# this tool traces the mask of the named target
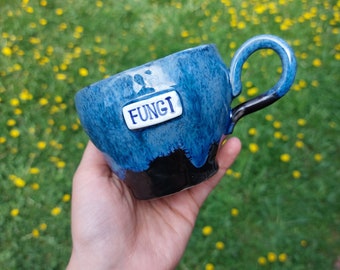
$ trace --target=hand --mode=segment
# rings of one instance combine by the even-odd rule
[[[180,260],[182,256],[193,229],[200,207],[208,195],[221,179],[225,173],[226,169],[233,163],[241,148],[241,144],[238,138],[230,138],[222,147],[221,143],[217,156],[217,161],[219,165],[219,170],[213,177],[191,188],[163,198],[146,201],[139,201],[134,198],[125,184],[118,179],[110,170],[103,156],[93,144],[89,142],[73,180],[72,207],[71,219],[73,247],[68,269],[162,269],[174,269]]]

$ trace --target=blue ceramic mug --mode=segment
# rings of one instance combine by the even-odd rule
[[[296,60],[290,46],[280,38],[269,35],[259,35],[245,42],[234,55],[229,70],[225,65],[215,46],[211,44],[204,45],[178,52],[168,56],[120,73],[91,85],[79,91],[75,99],[77,112],[84,129],[98,149],[103,152],[113,172],[128,185],[137,199],[149,199],[171,194],[199,183],[215,174],[218,168],[215,158],[221,136],[232,133],[235,124],[243,116],[268,106],[280,98],[290,89],[296,75]],[[252,53],[258,50],[271,48],[281,57],[282,71],[279,81],[267,92],[231,109],[231,101],[242,92],[241,76],[242,66]]]

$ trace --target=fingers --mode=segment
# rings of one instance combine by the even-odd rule
[[[239,153],[241,149],[241,141],[237,138],[234,137],[229,139],[225,143],[221,143],[221,145],[216,158],[219,168],[218,172],[211,178],[209,180],[205,181],[198,185],[188,190],[192,195],[195,199],[196,203],[200,206],[204,201],[213,189],[219,182],[224,175],[226,170],[230,167],[236,158]]]
[[[226,170],[230,167],[235,160],[241,149],[241,143],[239,139],[235,137],[231,137],[233,138],[228,139],[221,147],[216,158],[217,161],[219,166],[219,170],[224,174]]]

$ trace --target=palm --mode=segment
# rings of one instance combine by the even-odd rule
[[[164,198],[148,201],[139,201],[134,199],[126,186],[112,175],[99,151],[90,143],[88,147],[77,172],[74,179],[72,206],[72,217],[73,253],[85,253],[100,259],[102,264],[104,259],[110,269],[118,268],[123,269],[152,269],[152,265],[157,269],[172,269],[179,261],[184,251],[194,226],[197,215],[201,205],[209,193],[217,183],[236,156],[240,148],[240,143],[231,139],[223,149],[223,156],[220,152],[218,158],[220,168],[219,172],[211,179],[195,187]]]

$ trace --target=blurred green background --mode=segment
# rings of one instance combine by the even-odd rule
[[[63,269],[67,264],[71,248],[70,229],[70,206],[72,177],[88,140],[78,121],[73,100],[76,91],[89,84],[118,72],[183,49],[206,43],[215,43],[228,66],[237,47],[256,34],[275,34],[288,41],[295,51],[298,61],[298,73],[291,91],[281,100],[274,105],[242,119],[235,128],[234,135],[240,137],[243,143],[241,155],[206,202],[200,214],[192,237],[177,269],[332,269],[340,257],[340,214],[339,163],[340,141],[339,137],[340,79],[340,1],[279,0],[275,1],[198,0],[178,1],[169,0],[83,1],[70,0],[10,1],[0,0],[0,220],[0,269]],[[280,75],[280,60],[272,51],[265,50],[253,54],[245,65],[242,77],[244,85],[242,93],[234,102],[233,106],[266,90],[276,82]]]

